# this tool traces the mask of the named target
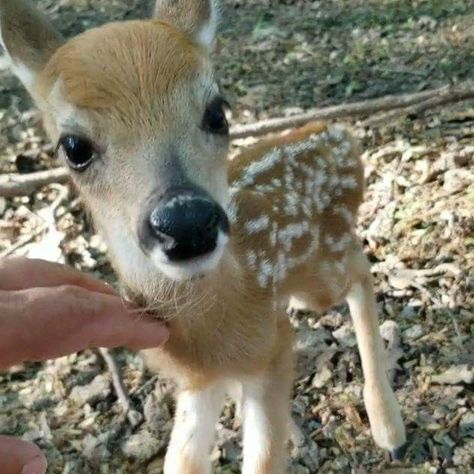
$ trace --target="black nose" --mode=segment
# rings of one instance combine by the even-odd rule
[[[160,201],[160,205],[153,210],[149,218],[149,224],[152,234],[160,244],[162,250],[171,261],[180,261],[204,255],[216,249],[219,229],[228,232],[228,220],[222,208],[209,198],[203,196],[190,194],[177,194],[164,201]]]

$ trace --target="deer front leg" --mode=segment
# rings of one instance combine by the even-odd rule
[[[406,440],[405,429],[399,406],[387,377],[385,361],[386,357],[384,346],[379,331],[374,293],[371,276],[365,256],[361,254],[356,256],[357,268],[358,275],[346,297],[353,321],[358,344],[365,381],[364,390],[364,400],[371,428],[372,435],[377,445],[391,452],[392,458],[397,459],[401,457]]]
[[[293,375],[291,345],[283,349],[266,372],[247,380],[243,381],[243,431],[244,435],[243,446],[243,463],[242,474],[282,474],[286,472],[286,464],[287,460],[286,445],[289,437],[290,415],[290,397]]]
[[[178,398],[174,425],[165,460],[164,474],[207,474],[211,473],[210,452],[214,440],[215,428],[222,406],[225,394],[223,384],[216,383],[202,390],[184,390],[179,393]]]

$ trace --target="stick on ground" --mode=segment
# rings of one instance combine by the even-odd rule
[[[269,119],[252,124],[232,127],[231,134],[233,139],[262,135],[300,126],[312,121],[327,120],[344,117],[365,116],[384,111],[391,111],[395,109],[404,109],[418,103],[427,101],[430,99],[443,98],[441,103],[454,102],[462,99],[460,97],[470,96],[470,93],[474,93],[474,82],[468,81],[456,86],[445,86],[437,89],[411,94],[391,95],[380,98],[322,108],[284,118]],[[434,101],[433,107],[439,104]]]
[[[114,358],[108,349],[103,348],[99,348],[99,351],[105,362],[112,377],[113,386],[119,401],[132,427],[138,426],[142,419],[142,415],[137,411],[132,409],[130,400],[125,388],[121,377],[120,370]]]
[[[474,87],[470,88],[458,88],[450,90],[448,89],[438,95],[429,98],[423,101],[402,109],[397,109],[383,113],[377,114],[363,121],[360,125],[366,127],[374,127],[383,125],[402,116],[409,115],[416,115],[428,110],[448,103],[457,102],[470,99],[474,99]]]
[[[54,183],[64,184],[69,181],[69,175],[67,169],[63,168],[56,168],[49,170],[36,172],[22,175],[18,174],[8,174],[0,177],[0,196],[5,197],[11,197],[30,194],[39,189],[47,185]]]

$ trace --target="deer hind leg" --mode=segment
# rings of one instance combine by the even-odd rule
[[[346,296],[354,326],[365,379],[364,392],[364,400],[371,428],[372,435],[377,445],[390,451],[394,459],[401,457],[406,440],[405,429],[399,406],[389,382],[387,375],[385,362],[386,356],[382,339],[379,332],[374,291],[368,262],[361,250],[355,250],[350,261],[352,281],[352,286]]]
[[[290,398],[293,375],[292,341],[283,335],[279,342],[281,349],[268,368],[261,374],[247,378],[242,381],[243,407],[243,463],[242,474],[282,474],[286,472],[287,455],[286,450],[289,437],[290,417]],[[286,331],[290,332],[289,326]]]
[[[164,474],[207,474],[211,473],[210,451],[214,440],[215,428],[223,403],[225,395],[224,384],[216,383],[202,390],[184,390],[179,393],[177,403],[175,421],[165,460]]]

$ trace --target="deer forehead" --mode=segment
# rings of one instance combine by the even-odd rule
[[[39,86],[43,91],[54,92],[60,83],[61,100],[70,107],[94,112],[112,117],[126,117],[129,121],[138,120],[147,115],[155,117],[171,113],[185,106],[185,102],[189,102],[189,95],[196,92],[203,96],[214,88],[210,63],[204,51],[189,40],[187,36],[168,24],[157,21],[133,21],[129,22],[109,24],[99,28],[90,30],[71,40],[56,51],[43,72]]]

